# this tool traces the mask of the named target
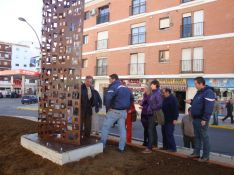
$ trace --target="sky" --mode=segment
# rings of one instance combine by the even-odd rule
[[[0,41],[14,43],[26,42],[31,41],[38,45],[38,41],[35,35],[30,27],[25,23],[18,20],[18,17],[22,17],[26,19],[35,29],[40,38],[41,38],[42,18],[42,12],[43,0],[0,0]],[[94,0],[85,0],[87,2],[92,1]]]
[[[0,41],[17,43],[25,41],[31,41],[35,43],[35,44],[39,44],[38,43],[37,39],[31,28],[25,23],[18,20],[18,17],[22,17],[26,19],[35,29],[39,36],[40,39],[41,37],[42,11],[42,7],[43,3],[42,0],[0,0]]]

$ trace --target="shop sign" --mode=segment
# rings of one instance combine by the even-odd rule
[[[206,78],[205,81],[206,81],[206,85],[216,88],[234,88],[234,79],[230,79],[226,78],[228,79],[222,78],[220,79],[216,78],[218,79],[214,78],[210,79]],[[188,79],[188,87],[194,87],[194,79]]]

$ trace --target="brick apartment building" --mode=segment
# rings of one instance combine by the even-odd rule
[[[104,89],[108,84],[108,75],[114,73],[119,74],[121,79],[125,81],[130,88],[132,88],[136,98],[136,101],[141,98],[142,90],[142,85],[157,77],[161,83],[162,87],[171,87],[174,91],[179,100],[181,112],[185,111],[184,99],[192,97],[196,90],[193,84],[193,78],[197,76],[205,76],[208,85],[214,86],[217,94],[222,100],[232,97],[234,93],[234,0],[125,0],[90,0],[86,2],[83,43],[82,76],[93,75],[95,79],[95,86],[102,94]]]
[[[11,69],[11,62],[12,48],[10,44],[2,42],[0,42],[0,71],[3,70],[7,70]]]
[[[22,82],[24,81],[25,86],[24,89],[24,93],[32,93],[37,91],[37,81],[38,77],[34,77],[30,75],[25,76],[25,79],[23,80],[23,74],[31,74],[35,72],[36,75],[40,67],[39,63],[40,55],[40,49],[35,47],[33,43],[19,44],[12,43],[0,42],[0,91],[4,96],[8,94],[13,91],[21,94],[22,92]],[[18,71],[18,74],[14,73]]]

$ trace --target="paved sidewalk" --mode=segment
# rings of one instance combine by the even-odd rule
[[[212,128],[216,128],[227,129],[234,130],[234,124],[231,124],[231,123],[230,119],[228,119],[224,122],[220,119],[224,118],[220,116],[219,119],[219,123],[218,127],[217,125],[212,125],[213,119],[214,118],[211,118],[210,123],[210,127]],[[34,111],[38,111],[38,104],[32,104],[30,105],[25,105],[19,106],[18,105],[17,110],[23,110]],[[100,112],[99,113],[100,116],[105,116],[106,114],[105,108],[102,108]],[[180,116],[177,123],[180,124],[182,119],[185,114],[180,114]],[[138,107],[136,107],[137,111],[139,115],[138,114],[138,119],[140,119],[140,115],[141,111]]]

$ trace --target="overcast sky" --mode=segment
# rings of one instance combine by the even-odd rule
[[[25,23],[18,20],[18,17],[22,17],[24,18],[34,27],[38,34],[41,39],[41,31],[42,25],[41,27],[42,19],[42,11],[43,1],[41,0],[0,0],[0,41],[11,42],[18,43],[24,41],[32,41],[36,43],[38,43],[37,39],[35,35],[31,29]],[[90,1],[94,1],[92,0],[86,0],[86,2]]]
[[[17,17],[24,17],[36,30],[39,36],[41,36],[41,32],[42,10],[42,0],[0,0],[0,41],[11,42],[17,43],[23,41],[32,41],[37,43],[37,40],[32,30],[24,23],[19,21]]]

